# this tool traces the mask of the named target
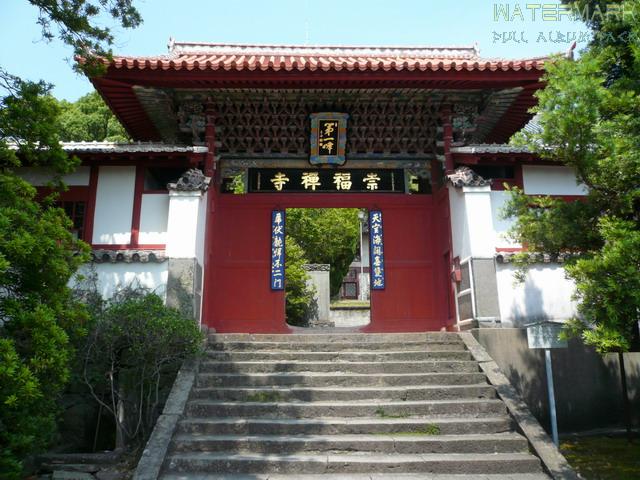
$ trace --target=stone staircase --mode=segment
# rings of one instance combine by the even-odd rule
[[[391,334],[332,334],[267,335],[211,335],[183,416],[177,425],[161,475],[163,479],[303,478],[312,474],[328,478],[440,478],[438,474],[458,474],[466,478],[496,478],[545,479],[539,458],[529,453],[527,440],[517,433],[504,405],[456,333]]]

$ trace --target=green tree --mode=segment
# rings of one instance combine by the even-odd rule
[[[574,168],[578,180],[589,188],[584,200],[570,205],[556,199],[527,197],[519,190],[514,190],[505,214],[517,218],[512,233],[514,239],[527,245],[529,251],[555,254],[572,251],[575,255],[566,267],[567,275],[576,282],[580,317],[569,323],[568,333],[582,337],[585,343],[594,346],[600,353],[619,352],[622,380],[626,382],[622,353],[638,347],[638,326],[640,307],[640,232],[640,0],[625,1],[623,15],[594,15],[597,6],[606,11],[607,3],[592,1],[565,2],[586,15],[585,20],[593,30],[593,40],[578,60],[556,59],[546,65],[545,88],[537,93],[539,104],[534,110],[539,114],[541,131],[525,139],[543,158]],[[526,264],[527,256],[523,255],[521,261]]]
[[[36,201],[36,190],[17,176],[16,169],[24,165],[49,167],[57,176],[70,172],[77,166],[76,160],[68,157],[60,146],[57,128],[60,108],[50,94],[51,86],[44,81],[36,82],[24,81],[0,68],[0,479],[22,478],[22,463],[25,458],[46,446],[54,430],[57,398],[69,376],[69,363],[73,353],[70,343],[81,334],[85,317],[84,309],[72,298],[67,282],[79,265],[87,259],[87,246],[75,240],[69,231],[71,223],[62,210],[55,207],[53,200]],[[129,0],[70,0],[63,2],[55,0],[30,0],[39,10],[39,21],[45,39],[52,39],[56,30],[64,42],[72,47],[75,54],[85,54],[89,60],[82,65],[95,70],[102,63],[89,53],[108,55],[113,39],[109,29],[94,24],[97,15],[104,13],[112,16],[124,27],[135,27],[141,19]],[[53,186],[63,188],[60,182],[54,179]]]
[[[313,313],[314,305],[314,289],[310,287],[307,283],[309,276],[303,268],[303,265],[309,263],[305,255],[304,251],[290,235],[286,235],[285,242],[285,253],[286,257],[285,266],[285,272],[286,284],[285,289],[286,309],[285,307],[287,322],[292,325],[305,326]]]
[[[304,251],[309,263],[330,264],[330,293],[332,297],[339,293],[343,279],[347,272],[351,263],[355,257],[359,243],[359,222],[357,209],[294,209],[287,209],[287,234],[291,236]]]
[[[76,102],[70,102],[63,100],[60,103],[61,112],[59,120],[60,125],[59,134],[62,141],[126,141],[128,137],[124,129],[96,91],[80,97]]]

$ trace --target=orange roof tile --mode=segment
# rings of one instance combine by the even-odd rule
[[[117,69],[160,70],[230,70],[241,71],[245,70],[298,71],[453,71],[495,71],[542,70],[545,58],[539,58],[516,60],[480,58],[476,46],[450,47],[375,47],[248,45],[177,42],[170,41],[168,55],[148,57],[116,56],[110,64]]]

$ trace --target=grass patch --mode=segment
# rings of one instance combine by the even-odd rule
[[[630,445],[625,437],[601,436],[578,437],[561,443],[560,448],[572,467],[587,480],[636,480],[640,478],[640,439],[636,438]]]
[[[363,307],[367,308],[370,307],[370,302],[366,301],[351,299],[345,299],[341,300],[337,300],[330,303],[330,307]]]
[[[259,392],[251,394],[247,396],[247,402],[256,402],[265,403],[276,402],[281,400],[281,393],[273,391],[275,392]]]
[[[409,417],[409,413],[390,414],[385,411],[382,407],[378,407],[375,412],[375,414],[382,418],[405,418]]]
[[[438,435],[441,433],[439,425],[428,424],[413,431],[403,432],[394,433],[393,435]]]

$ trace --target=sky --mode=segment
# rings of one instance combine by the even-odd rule
[[[588,30],[582,23],[570,20],[560,8],[561,3],[521,1],[460,0],[147,0],[133,0],[143,18],[143,24],[135,30],[114,28],[116,43],[113,48],[115,54],[134,55],[166,55],[168,40],[232,43],[335,45],[479,45],[481,57],[528,58],[563,52],[576,40],[579,49],[586,47]],[[33,80],[43,79],[55,85],[53,92],[56,97],[72,101],[93,90],[90,81],[72,70],[71,49],[58,40],[44,42],[37,24],[37,9],[24,0],[0,0],[0,66],[11,73]]]

